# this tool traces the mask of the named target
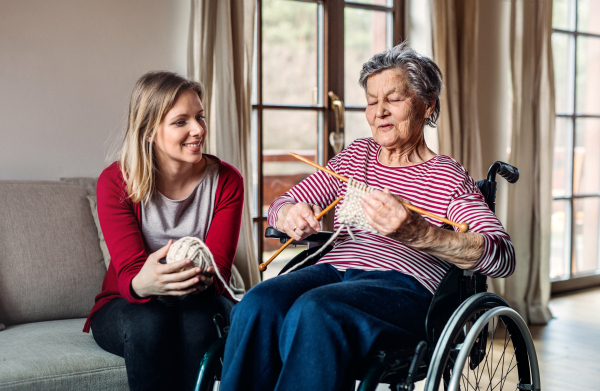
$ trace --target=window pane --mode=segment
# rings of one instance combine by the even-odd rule
[[[392,6],[393,4],[393,0],[350,0],[345,2],[349,3],[348,2],[360,3],[377,5],[386,6]]]
[[[570,0],[553,0],[553,18],[552,22],[553,28],[562,29],[569,29],[569,20]]]
[[[579,36],[577,39],[577,74],[576,78],[577,84],[577,112],[588,114],[600,114],[600,72],[597,71],[600,69],[600,38],[596,38]]]
[[[284,0],[264,0],[262,12],[263,24],[262,36],[263,84],[263,103],[316,105],[317,91],[317,4]]]
[[[571,164],[572,149],[571,136],[572,120],[569,118],[563,118],[557,117],[556,124],[554,144],[553,174],[552,183],[552,196],[557,197],[566,196],[571,194],[570,186]]]
[[[574,242],[575,250],[575,261],[573,265],[573,274],[578,274],[593,271],[598,268],[598,240],[599,214],[600,198],[584,198],[574,200],[575,216]]]
[[[571,114],[573,105],[572,103],[573,95],[572,89],[573,67],[573,60],[569,55],[572,51],[572,47],[574,38],[566,34],[554,33],[552,36],[552,44],[554,68],[556,104],[556,113],[563,113]]]
[[[265,280],[276,276],[285,265],[289,261],[295,256],[306,249],[306,246],[299,246],[297,247],[289,246],[284,250],[271,262],[263,273],[263,280]],[[260,231],[261,238],[264,242],[264,251],[263,251],[261,263],[266,262],[282,245],[279,240],[266,238],[263,236],[268,225],[265,220],[261,233]]]
[[[581,118],[576,121],[574,153],[573,188],[575,194],[581,194],[600,193],[600,119],[594,118]]]
[[[569,211],[570,205],[569,201],[559,200],[561,201],[553,201],[552,205],[551,230],[551,243],[550,266],[550,278],[569,277],[570,253],[570,245],[569,236],[571,220]]]
[[[345,30],[344,43],[344,88],[345,104],[348,106],[366,106],[366,100],[364,91],[358,84],[359,75],[363,64],[367,61],[375,54],[385,50],[387,41],[387,31],[393,27],[388,24],[388,12],[372,11],[346,7],[344,17]]]
[[[371,137],[372,133],[367,121],[365,115],[364,111],[345,111],[344,135],[345,147],[349,145],[353,141],[358,138],[365,137]]]
[[[318,113],[314,111],[294,110],[263,110],[263,214],[267,213],[268,208],[273,201],[316,170],[313,167],[297,160],[288,154],[291,150],[313,161],[317,162]]]
[[[578,18],[577,22],[579,31],[589,33],[596,34],[600,34],[600,2],[597,0],[579,0],[577,5],[578,9],[577,10]]]

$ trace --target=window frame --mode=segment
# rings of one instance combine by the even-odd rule
[[[254,199],[252,207],[252,221],[258,261],[261,264],[264,247],[263,238],[264,233],[262,228],[268,217],[262,212],[263,200],[263,110],[299,110],[316,111],[322,127],[317,147],[318,163],[324,165],[335,155],[329,143],[329,131],[335,129],[335,117],[327,93],[332,90],[344,101],[344,72],[338,72],[344,69],[344,9],[347,7],[377,11],[392,12],[393,44],[399,43],[405,35],[405,0],[392,0],[392,6],[382,6],[342,0],[292,0],[301,2],[314,3],[320,5],[318,13],[323,19],[323,24],[317,23],[318,35],[318,83],[320,90],[316,105],[263,104],[262,77],[262,10],[263,0],[256,0],[255,41],[253,79],[254,88],[252,110],[252,125],[254,129],[252,141],[256,146],[256,152],[253,156],[253,162],[256,166],[257,182],[252,184],[254,188]],[[333,216],[326,215],[323,228],[330,229],[333,225]],[[344,108],[348,111],[364,111],[366,106],[352,106]]]
[[[576,221],[575,204],[576,200],[588,198],[600,198],[600,193],[594,194],[575,194],[574,185],[575,136],[577,119],[589,118],[600,119],[600,115],[582,114],[577,112],[577,67],[578,37],[588,37],[600,39],[600,34],[596,34],[579,31],[578,20],[578,0],[569,0],[569,12],[573,13],[571,17],[574,28],[573,30],[557,28],[553,27],[552,32],[553,37],[557,34],[566,36],[572,43],[572,47],[568,53],[568,59],[572,74],[568,76],[568,93],[572,95],[569,102],[571,114],[556,112],[555,119],[564,118],[570,121],[570,130],[568,134],[569,154],[569,163],[566,168],[568,177],[567,182],[567,193],[562,196],[553,196],[551,202],[562,201],[567,203],[568,215],[571,221],[565,224],[565,229],[569,230],[567,243],[569,247],[566,253],[570,255],[568,273],[563,276],[551,278],[551,293],[558,293],[600,285],[600,267],[593,271],[573,274],[575,258],[575,240]]]

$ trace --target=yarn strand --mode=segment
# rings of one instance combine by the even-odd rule
[[[341,224],[338,229],[327,241],[320,249],[292,267],[282,274],[286,274],[299,268],[310,260],[317,256],[338,237],[344,227],[353,241],[357,240],[349,226],[353,226],[374,233],[378,233],[368,222],[364,214],[362,207],[359,202],[362,195],[372,192],[374,189],[365,184],[355,180],[350,176],[348,183],[346,193],[344,197],[344,201],[337,212],[338,220]]]
[[[212,254],[207,246],[199,239],[195,237],[183,237],[171,245],[166,258],[167,263],[171,263],[187,259],[191,260],[194,264],[194,267],[199,267],[203,270],[206,270],[210,265],[214,268],[216,276],[221,282],[234,300],[239,301],[236,297],[235,294],[221,274]]]

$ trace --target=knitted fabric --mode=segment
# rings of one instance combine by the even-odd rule
[[[235,294],[230,287],[228,282],[226,282],[220,273],[213,256],[208,247],[199,239],[195,237],[183,237],[171,245],[166,258],[166,263],[172,263],[188,259],[191,260],[195,267],[199,267],[204,270],[210,266],[212,266],[217,276],[231,295],[235,299]]]
[[[350,178],[348,184],[346,193],[344,197],[344,202],[340,207],[338,211],[338,220],[343,224],[349,226],[353,226],[373,233],[377,232],[368,222],[363,212],[362,206],[360,204],[360,197],[373,191],[373,189],[362,183]]]
[[[324,249],[332,243],[345,227],[348,233],[355,242],[356,240],[349,226],[353,226],[373,233],[378,233],[368,222],[364,214],[360,201],[361,196],[372,192],[374,189],[363,183],[357,181],[352,178],[349,178],[346,194],[344,196],[344,201],[337,212],[338,216],[338,220],[341,224],[337,231],[331,237],[320,249]],[[286,274],[298,268],[320,254],[322,250],[319,250],[283,273]]]

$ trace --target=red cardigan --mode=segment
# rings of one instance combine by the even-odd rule
[[[88,333],[94,315],[101,307],[113,299],[121,297],[134,304],[144,304],[152,298],[136,298],[131,291],[131,281],[138,273],[148,257],[141,229],[141,204],[132,202],[127,195],[125,182],[117,161],[103,171],[98,180],[97,187],[97,204],[99,220],[111,258],[110,264],[102,285],[102,291],[95,299],[95,304],[88,317],[83,331]],[[225,281],[229,281],[239,236],[244,196],[244,187],[242,175],[232,165],[210,156],[219,161],[219,176],[216,193],[213,219],[209,228],[205,242],[212,253],[219,270]],[[219,279],[213,278],[216,294],[224,294],[226,291]]]

